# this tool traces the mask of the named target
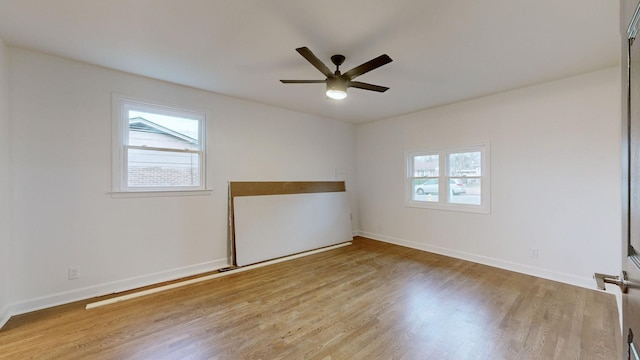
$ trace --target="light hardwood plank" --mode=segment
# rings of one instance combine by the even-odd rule
[[[615,299],[612,295],[362,238],[356,238],[350,246],[86,311],[84,306],[93,299],[13,317],[0,333],[0,359],[359,359],[621,359],[621,344]]]

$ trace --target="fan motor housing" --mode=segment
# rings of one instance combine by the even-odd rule
[[[345,92],[346,92],[348,84],[343,78],[339,77],[335,77],[333,78],[327,78],[326,82],[327,84],[327,90],[339,90]]]

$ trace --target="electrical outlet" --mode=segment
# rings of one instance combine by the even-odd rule
[[[539,256],[539,252],[538,248],[529,248],[529,256],[532,258],[537,259]]]
[[[79,268],[77,267],[69,267],[68,270],[68,279],[71,280],[78,279],[79,277]]]

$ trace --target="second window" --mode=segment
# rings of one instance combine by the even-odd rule
[[[421,207],[480,212],[488,212],[489,193],[488,178],[488,151],[486,145],[464,148],[410,153],[407,157],[407,205]]]

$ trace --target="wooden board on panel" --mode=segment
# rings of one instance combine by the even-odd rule
[[[242,196],[271,195],[308,193],[329,192],[345,192],[345,181],[314,181],[312,182],[230,182],[230,193],[231,197]]]

